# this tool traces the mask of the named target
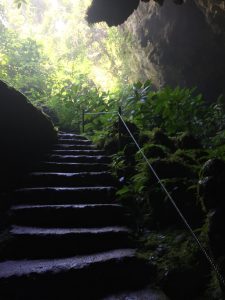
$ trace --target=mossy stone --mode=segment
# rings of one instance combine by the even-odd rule
[[[217,177],[224,177],[225,173],[225,161],[221,159],[215,158],[207,161],[203,166],[201,170],[200,175],[202,177],[212,176]]]
[[[165,159],[157,159],[152,162],[152,166],[158,175],[161,179],[174,178],[192,178],[190,179],[196,178],[197,174],[187,165],[182,162],[177,160]]]
[[[202,146],[199,140],[192,135],[192,134],[186,132],[179,136],[177,140],[177,144],[180,149],[201,149],[202,147]]]
[[[176,148],[174,143],[172,139],[167,136],[165,132],[161,129],[159,128],[155,128],[153,131],[152,142],[153,140],[154,144],[162,145],[166,147],[172,151],[175,151]]]
[[[155,158],[164,158],[168,156],[168,152],[166,148],[167,147],[165,147],[161,145],[149,144],[145,144],[143,148],[142,149],[144,153],[148,159]],[[142,156],[140,152],[137,152],[136,158],[137,160],[142,158]]]
[[[204,218],[204,214],[200,203],[197,198],[197,187],[194,181],[180,178],[175,178],[171,179],[163,180],[163,183],[174,200],[176,204],[187,219],[194,228],[196,228],[202,225]],[[166,195],[162,189],[159,185],[157,186],[152,186],[149,190],[149,202],[151,206],[154,224],[161,228],[174,227],[179,228],[183,228],[184,225],[179,215],[175,208]]]

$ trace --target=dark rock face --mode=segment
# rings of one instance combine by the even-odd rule
[[[197,87],[200,92],[210,101],[214,101],[219,95],[225,92],[224,84],[225,74],[225,61],[224,57],[225,47],[225,10],[224,1],[220,0],[215,1],[207,0],[165,0],[146,0],[142,1],[136,0],[94,0],[87,13],[87,20],[91,23],[106,21],[109,26],[123,24],[122,28],[129,31],[137,40],[144,51],[140,51],[133,49],[140,66],[140,75],[142,79],[151,79],[156,88],[166,85],[186,87]]]
[[[210,4],[202,6],[200,6],[199,1],[188,0],[182,5],[176,5],[171,1],[165,1],[163,6],[158,5],[152,1],[148,3],[141,3],[138,8],[122,27],[130,32],[139,42],[144,51],[144,55],[134,49],[135,54],[140,64],[140,68],[145,75],[146,79],[150,78],[156,87],[167,85],[174,87],[178,85],[182,87],[195,87],[210,101],[214,101],[220,94],[224,93],[225,65],[224,53],[225,51],[225,45],[224,24],[216,22],[212,17],[213,13],[210,9]],[[219,13],[220,19],[224,19],[225,11],[221,9]]]
[[[94,0],[88,10],[87,15],[87,21],[91,24],[99,22],[104,21],[110,26],[122,24],[133,12],[138,6],[140,0]]]
[[[1,172],[3,176],[1,180],[1,189],[9,186],[17,179],[16,174],[20,172],[20,174],[27,170],[56,140],[57,136],[52,123],[41,111],[37,109],[27,100],[25,96],[14,89],[8,86],[4,83],[0,81],[0,123],[1,135],[0,158]]]
[[[134,11],[138,6],[140,2],[140,0],[97,0],[93,0],[91,5],[87,13],[87,20],[90,24],[97,23],[103,21],[104,21],[110,26],[116,26],[120,25],[126,21],[127,19]],[[175,4],[182,4],[184,0],[173,0]],[[163,5],[164,1],[165,0],[153,0],[156,2],[160,5]],[[141,1],[145,2],[149,2],[151,0],[142,0]]]

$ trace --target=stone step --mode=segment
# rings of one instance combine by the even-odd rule
[[[111,293],[118,292],[123,290],[139,288],[151,282],[152,277],[155,276],[154,268],[146,264],[135,256],[135,251],[131,249],[119,249],[117,250],[89,255],[57,259],[25,260],[7,261],[0,263],[0,299],[9,300],[38,300],[42,299],[55,300],[69,299],[83,300],[87,299],[96,300]]]
[[[116,189],[111,186],[105,187],[100,186],[96,187],[79,187],[75,188],[61,187],[52,187],[32,188],[28,188],[20,189],[16,190],[12,196],[14,203],[27,204],[72,204],[93,203],[91,204],[98,203],[109,203],[113,201],[115,196]]]
[[[78,134],[66,133],[60,132],[62,133],[58,133],[58,137],[60,138],[73,139],[73,138],[81,140],[86,140],[88,139],[84,136]]]
[[[84,155],[93,156],[104,155],[104,151],[100,150],[73,150],[57,149],[59,150],[55,149],[57,150],[52,150],[52,154],[57,155],[76,155],[74,156],[80,155]]]
[[[155,287],[155,288],[146,287],[146,288],[133,291],[127,291],[120,293],[119,293],[102,298],[101,300],[169,300],[169,298],[161,291]]]
[[[62,137],[58,138],[58,143],[63,144],[78,145],[82,145],[86,146],[89,145],[93,145],[93,143],[89,140],[82,139],[72,138],[67,138],[63,137],[61,138]]]
[[[111,184],[116,185],[117,182],[109,172],[88,172],[70,173],[48,172],[35,172],[28,175],[26,182],[26,187],[30,186],[33,187],[45,187],[43,186],[51,187],[49,186],[55,187],[59,186],[70,187],[93,186],[107,186]]]
[[[128,223],[128,218],[124,214],[124,209],[121,205],[115,204],[75,204],[71,205],[16,205],[11,208],[11,223],[13,224],[25,226],[52,227],[61,227],[65,228],[74,227],[93,227],[127,225]]]
[[[98,163],[81,163],[61,162],[56,162],[52,161],[54,162],[43,162],[40,166],[36,168],[38,170],[37,171],[64,172],[100,172],[109,170],[109,166],[108,164]]]
[[[83,163],[100,163],[109,164],[111,161],[111,157],[103,155],[94,156],[84,155],[50,155],[49,158],[50,161],[63,162]]]
[[[63,150],[61,149],[68,150],[97,150],[96,146],[94,145],[80,145],[66,144],[58,143],[53,146],[53,150],[54,149],[58,150],[56,149]]]
[[[133,246],[129,237],[130,231],[128,228],[115,226],[111,227],[95,228],[49,228],[13,226],[10,232],[10,239],[8,239],[0,249],[0,260],[30,259],[51,258],[56,258],[73,256],[79,254],[87,254],[106,251],[116,249],[128,248]]]

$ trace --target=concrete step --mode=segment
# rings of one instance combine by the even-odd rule
[[[57,150],[52,150],[52,154],[57,155],[76,155],[74,156],[80,155],[84,155],[93,156],[104,155],[104,151],[100,150],[75,150],[55,149]]]
[[[45,186],[50,187],[50,186],[54,187],[59,186],[70,187],[93,186],[107,186],[111,184],[115,186],[117,182],[109,172],[89,172],[69,173],[47,172],[36,172],[29,174],[29,175],[26,181],[26,186],[37,187],[43,187]]]
[[[149,283],[154,275],[154,268],[146,264],[135,256],[135,251],[131,249],[119,249],[112,251],[88,255],[57,259],[25,260],[7,261],[0,263],[0,298],[6,300],[38,300],[42,299],[55,300],[69,299],[83,300],[87,299],[96,300],[108,294],[123,290],[139,288]]]
[[[65,228],[74,227],[91,227],[114,226],[124,225],[128,224],[128,218],[124,214],[124,209],[121,205],[115,204],[74,204],[72,205],[16,205],[11,208],[11,223],[13,224],[25,226],[52,227],[61,227]]]
[[[108,164],[98,163],[81,163],[61,162],[56,162],[52,161],[54,162],[43,162],[40,166],[36,168],[38,172],[39,171],[59,172],[100,172],[109,170],[109,166]]]
[[[85,145],[85,146],[89,145],[93,145],[91,141],[89,140],[75,138],[71,138],[59,137],[58,139],[58,143],[63,144],[78,145]]]
[[[115,198],[115,194],[116,190],[113,186],[97,186],[95,187],[80,187],[74,188],[76,187],[71,188],[65,187],[51,187],[31,188],[17,189],[12,196],[13,200],[14,198],[14,203],[21,204],[72,204],[93,203],[91,204],[98,203],[108,203],[112,202]]]
[[[127,227],[116,226],[97,228],[51,228],[29,227],[13,226],[10,232],[10,239],[8,239],[0,249],[0,260],[31,259],[68,257],[80,254],[87,254],[106,251],[114,249],[130,248],[130,247],[134,246],[129,237],[130,231]]]
[[[97,150],[96,146],[94,145],[85,145],[81,144],[77,145],[71,144],[66,144],[58,143],[53,146],[53,149],[58,150],[56,149],[63,150],[61,149],[68,150]]]
[[[53,154],[55,155],[50,155],[49,158],[50,161],[63,162],[82,163],[100,163],[109,164],[111,161],[111,157],[103,155],[94,156],[86,155],[57,155]]]

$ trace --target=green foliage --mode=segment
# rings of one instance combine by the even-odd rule
[[[210,138],[225,128],[225,111],[222,96],[214,103],[210,105],[204,101],[202,95],[196,95],[196,89],[182,89],[178,87],[174,89],[167,87],[155,92],[151,87],[150,81],[148,81],[143,84],[139,82],[133,85],[133,90],[131,95],[124,102],[124,107],[125,115],[132,121],[142,130],[151,130],[156,127],[165,130],[168,134],[173,135],[183,132],[191,132],[193,136],[200,138],[205,144],[210,144]]]
[[[138,76],[137,70],[131,71],[129,65],[133,55],[129,47],[133,41],[130,35],[115,28],[108,28],[104,23],[89,27],[85,20],[85,12],[91,0],[79,1],[60,0],[54,3],[50,0],[30,1],[18,11],[14,7],[10,6],[8,0],[2,0],[0,7],[0,77],[27,95],[33,103],[44,108],[49,107],[58,117],[60,126],[68,128],[78,129],[78,124],[81,120],[81,113],[83,109],[87,111],[96,112],[111,110],[118,106],[119,99],[126,94],[127,83]],[[87,133],[94,130],[102,130],[101,125],[109,123],[112,117],[106,116],[95,117],[85,116]],[[14,1],[19,6],[27,1],[19,0]]]
[[[14,0],[14,1],[18,8],[19,8],[23,5],[21,4],[27,4],[27,0]]]
[[[51,81],[47,68],[50,69],[47,65],[48,63],[46,58],[43,53],[43,47],[34,40],[29,38],[23,39],[19,39],[17,35],[13,32],[8,30],[0,25],[0,78],[9,82],[27,96],[34,100],[41,99],[46,93],[50,92],[49,86]]]

